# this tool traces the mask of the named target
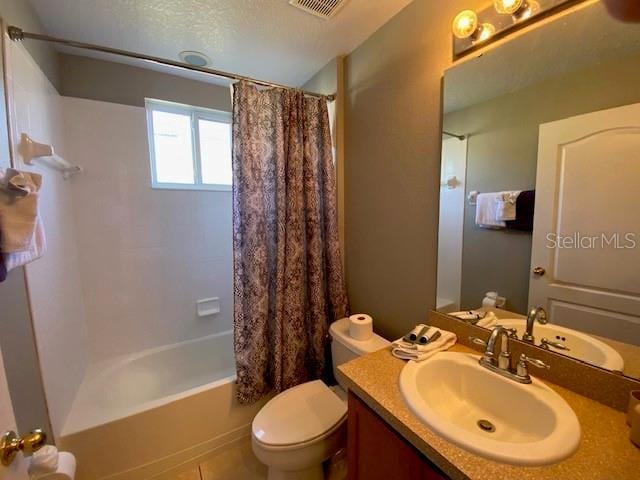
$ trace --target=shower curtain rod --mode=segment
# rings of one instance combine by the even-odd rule
[[[456,138],[461,141],[464,140],[465,140],[466,137],[464,135],[460,135],[452,133],[446,131],[442,131],[442,134],[448,136]]]
[[[226,72],[218,70],[200,67],[163,58],[145,55],[144,54],[86,43],[62,39],[46,35],[26,32],[20,28],[15,26],[9,26],[7,30],[10,39],[14,41],[21,41],[25,39],[31,39],[64,45],[76,48],[123,56],[130,58],[142,60],[158,64],[202,73],[216,76],[238,81],[242,80],[263,86],[289,89],[290,87],[284,85]],[[330,101],[335,100],[335,94],[327,95],[302,90],[304,94],[320,98],[324,98]]]

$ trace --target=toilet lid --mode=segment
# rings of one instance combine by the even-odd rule
[[[303,443],[325,434],[345,418],[347,411],[346,403],[321,381],[317,380],[299,385],[280,393],[266,404],[254,418],[252,426],[253,435],[260,443],[276,446],[282,446]]]

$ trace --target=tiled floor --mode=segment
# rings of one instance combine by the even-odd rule
[[[198,465],[176,475],[174,480],[265,480],[267,477],[267,470],[255,457],[252,451],[250,440],[247,440],[229,449],[226,449]]]
[[[267,468],[258,461],[252,452],[251,441],[247,439],[209,458],[198,465],[190,468],[174,476],[161,478],[168,480],[267,480]],[[326,474],[330,480],[345,480],[347,476],[346,463],[346,451],[342,450],[332,458],[332,467],[328,469]],[[334,459],[340,459],[340,463],[334,463]]]

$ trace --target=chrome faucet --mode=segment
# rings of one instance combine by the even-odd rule
[[[526,322],[526,330],[522,337],[522,340],[530,343],[534,343],[535,339],[533,332],[534,324],[536,320],[543,325],[548,323],[547,314],[543,307],[533,307],[529,312]]]
[[[502,326],[495,326],[488,341],[475,337],[468,338],[474,343],[485,347],[485,351],[479,361],[481,366],[512,380],[525,384],[533,382],[528,372],[528,363],[539,368],[549,368],[549,366],[540,360],[528,357],[522,354],[515,368],[511,367],[511,354],[508,348],[509,344],[509,338],[516,338],[515,329],[509,329]],[[496,359],[495,345],[500,339],[500,350]]]

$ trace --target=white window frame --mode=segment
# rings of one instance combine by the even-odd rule
[[[147,123],[148,145],[150,160],[151,187],[154,189],[187,190],[231,191],[233,186],[222,184],[206,184],[202,181],[199,120],[205,120],[232,125],[232,114],[227,112],[154,99],[145,98],[145,103]],[[156,169],[153,115],[153,110],[190,116],[192,141],[192,157],[194,173],[194,183],[192,184],[158,182]]]

